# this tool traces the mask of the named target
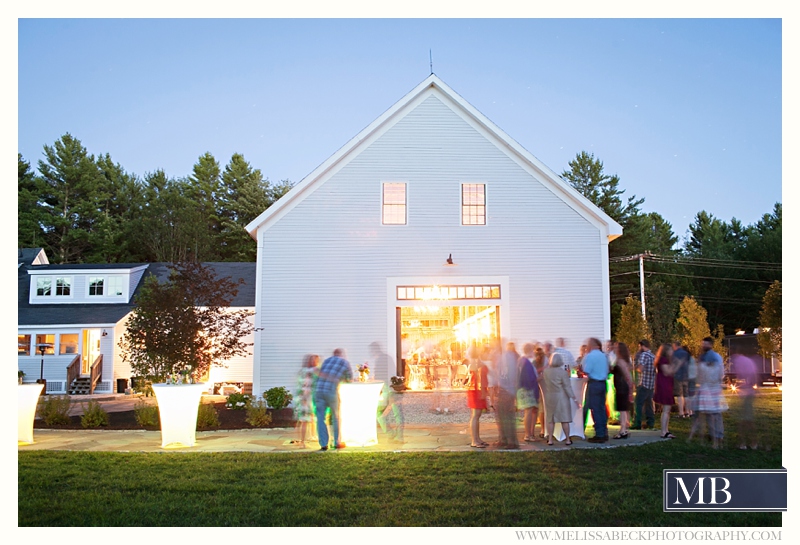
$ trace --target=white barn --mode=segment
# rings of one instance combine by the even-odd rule
[[[274,386],[293,386],[303,355],[310,352],[326,357],[337,347],[346,348],[351,364],[383,362],[372,374],[382,381],[405,370],[394,362],[411,357],[409,338],[425,328],[428,344],[418,349],[442,358],[460,356],[458,345],[495,335],[520,343],[565,337],[574,352],[587,336],[610,337],[608,243],[622,234],[622,227],[586,199],[439,79],[432,74],[294,187],[286,195],[246,227],[259,246],[256,268],[256,327],[253,377],[255,394]],[[448,331],[458,342],[436,346],[436,328]],[[376,341],[391,358],[373,359],[369,346]],[[424,320],[425,312],[438,319]]]

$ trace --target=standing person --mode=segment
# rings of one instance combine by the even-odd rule
[[[575,404],[579,410],[582,406],[575,396],[569,379],[569,375],[564,368],[564,364],[560,354],[554,353],[551,358],[549,366],[545,368],[542,379],[546,402],[547,444],[553,446],[555,422],[560,422],[565,434],[565,445],[572,445],[570,433],[570,426],[574,413],[571,405]]]
[[[484,448],[489,445],[480,438],[480,418],[482,414],[488,407],[487,403],[488,395],[488,368],[479,357],[477,347],[471,346],[468,351],[468,376],[467,405],[471,412],[470,423],[471,447],[478,448]]]
[[[517,364],[519,357],[513,342],[508,342],[500,360],[498,370],[498,390],[496,416],[499,422],[499,438],[495,446],[500,448],[515,449],[519,448],[519,444],[516,431],[516,393],[518,385],[518,377]]]
[[[302,366],[298,375],[296,392],[293,399],[294,405],[295,420],[299,423],[299,439],[297,443],[301,448],[305,448],[305,443],[307,435],[309,424],[313,425],[314,410],[313,393],[316,383],[318,375],[319,356],[315,354],[307,354],[304,358]]]
[[[687,400],[689,396],[689,362],[690,354],[677,341],[672,344],[673,352],[672,361],[675,368],[674,381],[674,392],[676,396],[678,416],[680,418],[689,418],[691,415],[691,409],[688,405]]]
[[[517,410],[524,410],[523,425],[525,432],[523,441],[528,442],[536,442],[535,428],[538,417],[539,395],[539,390],[538,377],[532,359],[535,358],[534,351],[535,351],[533,343],[526,343],[523,347],[523,355],[519,360],[519,386],[517,390]]]
[[[654,356],[650,350],[650,344],[648,340],[642,339],[638,345],[639,348],[636,356],[635,369],[637,373],[637,384],[635,400],[635,409],[634,420],[630,429],[638,430],[643,428],[642,423],[643,413],[646,420],[646,428],[653,429],[655,418],[653,406],[653,397],[655,386],[655,377]]]
[[[620,342],[616,344],[615,353],[615,364],[612,370],[615,390],[615,403],[616,409],[619,413],[620,429],[619,433],[612,438],[616,439],[627,439],[629,436],[628,428],[629,422],[629,412],[631,408],[633,400],[633,384],[631,374],[630,354],[627,345],[624,343]]]
[[[746,450],[749,443],[750,448],[754,450],[758,448],[758,444],[755,432],[755,418],[753,404],[756,391],[758,376],[755,362],[750,358],[742,354],[736,354],[731,357],[733,371],[738,379],[743,381],[739,390],[742,401],[742,406],[738,434],[739,449]]]
[[[656,355],[655,362],[657,373],[653,401],[661,405],[661,438],[666,439],[672,439],[676,437],[669,431],[669,424],[671,408],[675,401],[673,389],[674,383],[674,368],[671,359],[672,353],[672,349],[670,345],[665,343],[661,345]]]
[[[722,384],[724,376],[724,366],[721,356],[712,349],[714,340],[710,337],[706,337],[701,344],[703,353],[698,364],[698,383],[699,387],[696,399],[696,411],[700,414],[694,421],[688,440],[691,440],[699,428],[701,420],[707,420],[713,448],[717,449],[721,447],[724,433],[722,417],[722,412],[729,408],[722,394]]]
[[[546,438],[545,427],[545,401],[543,388],[541,380],[547,361],[544,350],[538,343],[534,352],[534,365],[539,381],[539,399],[538,422],[540,426],[540,433],[539,438]]]
[[[482,354],[481,359],[487,367],[488,371],[488,377],[487,379],[488,389],[487,410],[495,410],[497,403],[498,381],[498,369],[500,360],[502,356],[501,341],[495,338],[491,345],[486,345]],[[496,420],[499,428],[499,419],[495,416]]]
[[[556,345],[553,349],[554,354],[555,352],[560,353],[563,364],[569,375],[571,374],[572,369],[576,368],[577,364],[575,359],[570,351],[565,348],[566,343],[564,338],[560,337],[556,339]]]
[[[597,338],[590,338],[587,343],[589,351],[582,361],[583,371],[588,375],[587,397],[594,425],[595,435],[587,441],[594,443],[608,442],[607,417],[605,404],[606,398],[606,383],[609,372],[608,359],[602,351],[602,344]]]
[[[685,410],[687,410],[692,419],[696,418],[695,410],[697,387],[697,362],[695,357],[691,353],[685,344],[681,347],[689,354],[687,366],[687,377],[688,383],[687,396],[685,400]]]
[[[331,357],[327,358],[322,364],[313,397],[316,411],[318,433],[320,450],[324,451],[328,450],[329,433],[325,418],[326,410],[330,408],[333,437],[333,448],[340,449],[345,447],[344,443],[339,443],[339,421],[338,417],[339,409],[338,387],[340,382],[353,380],[353,372],[350,364],[346,359],[345,349],[336,348]]]

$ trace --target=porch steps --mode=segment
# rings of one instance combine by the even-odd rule
[[[69,395],[89,395],[91,388],[91,379],[88,377],[77,377],[70,386],[69,391]]]

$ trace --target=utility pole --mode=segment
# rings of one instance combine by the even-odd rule
[[[646,321],[645,295],[644,272],[644,254],[638,254],[639,262],[640,289],[641,306],[642,312],[642,316]]]

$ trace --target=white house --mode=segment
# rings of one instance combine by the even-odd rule
[[[353,366],[370,360],[376,377],[382,380],[409,371],[400,361],[460,362],[465,346],[499,337],[520,343],[564,337],[573,351],[589,336],[610,337],[608,243],[623,233],[620,226],[432,74],[294,187],[286,195],[246,227],[258,246],[255,307],[257,328],[253,372],[254,392],[293,384],[304,353],[327,356],[337,347],[345,348]],[[375,357],[370,348],[374,342],[391,357]]]
[[[169,265],[164,263],[51,265],[42,249],[18,250],[18,368],[25,373],[24,382],[33,382],[42,377],[46,380],[46,393],[109,393],[117,390],[116,380],[123,379],[126,383],[131,377],[131,367],[123,361],[119,341],[124,333],[127,320],[134,307],[133,299],[147,275],[153,275],[162,281],[169,277]],[[231,310],[253,310],[255,299],[254,279],[255,263],[205,263],[219,276],[245,280],[231,304]],[[229,359],[225,367],[212,369],[209,379],[210,383],[251,383],[253,365],[251,356]]]

